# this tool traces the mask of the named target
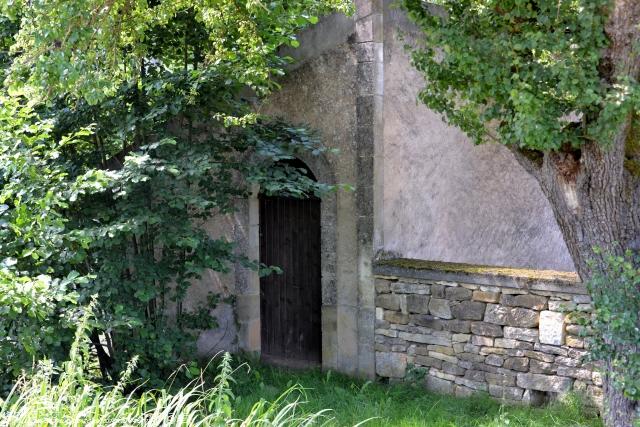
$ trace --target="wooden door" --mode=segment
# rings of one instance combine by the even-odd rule
[[[260,279],[261,295],[261,344],[263,360],[271,362],[287,364],[293,366],[300,364],[316,364],[321,362],[321,279],[320,256],[320,200],[314,198],[302,199],[279,197],[260,197],[260,254],[261,262],[270,266],[278,266],[283,270],[281,274],[274,274]]]

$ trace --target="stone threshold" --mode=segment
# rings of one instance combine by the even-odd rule
[[[392,277],[398,277],[431,281],[463,282],[471,284],[550,292],[559,292],[573,294],[587,294],[586,288],[580,281],[579,277],[576,273],[550,270],[542,270],[456,263],[403,258],[376,260],[373,267],[374,275],[381,278]]]

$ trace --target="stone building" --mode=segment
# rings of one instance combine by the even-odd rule
[[[337,154],[299,159],[320,182],[352,184],[354,191],[341,191],[307,205],[263,200],[258,193],[242,203],[237,215],[206,224],[213,236],[223,234],[237,241],[248,256],[264,259],[267,253],[289,262],[272,293],[262,293],[268,281],[238,266],[231,275],[209,275],[190,291],[190,301],[197,301],[210,290],[232,297],[233,303],[221,304],[212,314],[219,318],[220,328],[202,333],[198,344],[201,355],[210,355],[222,349],[260,354],[266,359],[292,365],[312,364],[358,376],[387,378],[397,381],[415,377],[430,389],[463,395],[480,390],[508,400],[538,402],[573,388],[599,397],[600,376],[581,363],[583,343],[571,312],[589,310],[589,298],[579,282],[551,209],[536,183],[517,163],[508,150],[498,145],[473,146],[459,130],[446,126],[438,115],[417,102],[417,94],[426,82],[411,66],[403,44],[416,32],[402,11],[381,0],[358,0],[355,16],[331,15],[300,36],[301,47],[288,53],[298,60],[278,91],[259,110],[316,129],[326,146],[340,150]],[[273,232],[282,238],[273,243]]]

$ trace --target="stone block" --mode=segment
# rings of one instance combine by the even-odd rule
[[[409,322],[409,317],[407,314],[399,312],[400,311],[393,311],[385,310],[384,313],[384,320],[396,324],[408,324]]]
[[[388,293],[390,292],[391,286],[391,282],[387,280],[383,279],[380,279],[376,278],[375,281],[375,290],[377,294]]]
[[[376,296],[375,301],[376,307],[378,307],[389,310],[393,310],[397,311],[400,310],[400,298],[398,295],[390,294],[384,294]]]
[[[433,351],[449,355],[453,355],[454,353],[453,349],[454,348],[445,346],[437,345],[427,345],[427,351],[431,352],[432,351]]]
[[[457,364],[458,360],[457,357],[434,351],[429,351],[429,356],[433,358],[437,359],[451,363]]]
[[[426,327],[438,331],[444,330],[444,321],[431,315],[410,315],[410,322],[416,325]]]
[[[439,369],[442,367],[443,361],[439,359],[432,358],[427,356],[417,355],[416,357],[415,355],[414,364],[429,367],[433,367],[437,369]]]
[[[395,282],[391,284],[391,289],[394,293],[403,294],[407,294],[428,295],[431,293],[431,289],[430,285],[419,283]]]
[[[493,354],[489,355],[485,358],[485,363],[489,365],[494,366],[500,367],[502,366],[504,362],[504,358],[500,356]]]
[[[602,388],[590,385],[587,388],[586,395],[596,407],[602,408],[604,399],[603,390]]]
[[[381,307],[376,307],[376,320],[383,320],[384,318],[384,309],[380,308]]]
[[[468,343],[464,345],[465,352],[473,353],[475,354],[479,354],[480,350],[481,347],[473,344],[472,343]]]
[[[491,292],[485,291],[477,290],[472,293],[472,300],[477,301],[491,303],[496,303],[499,301],[501,293],[497,292]]]
[[[530,372],[540,374],[552,374],[556,372],[556,365],[549,363],[533,359],[534,360],[530,360]]]
[[[571,378],[560,377],[553,375],[549,375],[526,373],[517,374],[517,379],[516,383],[520,388],[558,393],[566,392],[570,390],[573,382]]]
[[[503,366],[504,368],[520,372],[527,372],[529,368],[529,359],[525,357],[510,357],[505,360]]]
[[[462,385],[471,389],[481,391],[487,391],[488,387],[484,381],[475,381],[471,379],[464,377],[456,377],[455,382],[458,385]],[[482,372],[483,376],[484,379],[484,372]]]
[[[442,319],[452,319],[452,314],[449,302],[448,300],[436,298],[432,298],[429,303],[429,310],[431,315],[438,317]]]
[[[452,337],[452,342],[455,343],[465,343],[470,341],[471,337],[471,335],[467,334],[463,334],[457,333],[459,334],[453,334]]]
[[[376,352],[376,372],[379,376],[393,378],[404,378],[406,371],[407,363],[407,359],[406,355],[402,353],[382,352]]]
[[[457,376],[463,376],[466,370],[460,367],[456,364],[448,362],[443,362],[442,365],[442,371],[449,374]]]
[[[538,330],[530,328],[521,328],[517,327],[505,326],[504,329],[504,337],[510,339],[515,339],[523,341],[531,342],[535,342],[538,338]]]
[[[501,348],[511,349],[532,350],[534,345],[531,343],[520,341],[514,339],[496,338],[494,342],[494,346]]]
[[[451,304],[451,311],[454,317],[458,319],[469,320],[482,320],[484,316],[485,308],[486,304],[481,302],[475,301],[464,301],[457,304]]]
[[[544,344],[555,345],[563,345],[565,330],[564,320],[565,316],[561,313],[552,311],[543,311],[540,313],[539,336],[539,341]]]
[[[567,335],[565,339],[565,344],[570,347],[575,348],[584,348],[584,341],[582,338],[574,337],[576,336]]]
[[[514,374],[506,373],[485,373],[485,381],[490,384],[506,386],[516,386],[516,376],[514,372]]]
[[[399,332],[399,337],[402,339],[413,342],[427,344],[431,344],[447,346],[451,346],[451,335],[446,332],[433,331],[435,332],[428,334],[424,334],[404,332]]]
[[[581,364],[580,360],[569,357],[567,357],[559,356],[555,358],[555,362],[560,365],[562,365],[570,367],[577,367]]]
[[[553,311],[564,312],[568,312],[572,311],[576,309],[576,305],[574,302],[570,301],[555,301],[549,300],[548,305],[549,310]]]
[[[473,381],[484,382],[485,380],[485,372],[481,370],[470,370],[472,369],[465,371],[465,378]]]
[[[480,363],[484,362],[485,356],[484,356],[477,354],[465,352],[466,353],[461,353],[456,356],[461,360],[471,362],[475,362]]]
[[[458,333],[467,333],[471,332],[471,322],[463,320],[454,320],[456,319],[447,321],[446,320],[445,329],[451,332]]]
[[[541,310],[546,308],[547,302],[547,298],[543,296],[532,295],[528,294],[522,295],[502,295],[500,302],[502,305],[527,308],[535,310]]]
[[[554,362],[555,356],[548,354],[536,351],[529,350],[525,350],[523,355],[532,359],[538,360],[543,362],[550,363]]]
[[[459,360],[458,365],[464,369],[473,369],[473,362],[468,361],[464,360]]]
[[[567,350],[563,348],[558,346],[548,345],[539,343],[535,343],[534,346],[534,350],[545,353],[550,354],[561,356],[565,356],[565,358],[568,354]]]
[[[471,325],[471,332],[476,335],[488,336],[493,337],[499,337],[503,336],[503,331],[501,326],[495,324],[483,322],[473,322]]]
[[[490,323],[519,327],[538,327],[539,317],[538,312],[529,309],[517,307],[506,307],[494,304],[487,304],[487,305],[484,317],[484,321]]]
[[[453,300],[460,301],[470,300],[472,296],[472,291],[468,289],[461,287],[447,287],[445,290],[445,298],[449,300]]]
[[[464,346],[465,348],[465,343],[454,343],[453,346],[454,352],[457,354],[465,352]]]
[[[428,372],[429,375],[435,377],[446,380],[453,381],[455,380],[456,376],[451,374],[446,373],[438,369],[434,368],[430,368]]]
[[[426,295],[406,295],[406,301],[407,311],[410,313],[414,313],[427,314],[429,311],[429,305],[430,297]]]
[[[442,379],[432,376],[427,376],[425,383],[425,388],[430,391],[437,393],[444,394],[452,394],[453,392],[454,382]]]
[[[577,303],[578,304],[587,304],[591,303],[591,297],[588,295],[574,295],[572,298],[573,302]]]
[[[504,348],[490,347],[482,347],[480,350],[480,354],[485,355],[493,354],[500,355],[507,355],[508,350]]]
[[[582,369],[570,367],[559,365],[557,369],[557,375],[570,377],[584,381],[591,381],[592,377],[592,371],[588,369]]]
[[[398,336],[398,331],[396,330],[392,330],[388,329],[378,328],[379,329],[375,329],[374,333],[377,335],[382,335],[388,337],[392,337],[394,338]]]
[[[521,400],[524,392],[523,388],[497,385],[491,384],[489,387],[489,394],[494,397],[503,399],[514,400]]]
[[[472,345],[482,346],[486,346],[491,347],[493,346],[493,338],[489,337],[474,335],[471,340]]]
[[[442,299],[445,297],[445,286],[437,284],[433,284],[431,289],[433,298],[437,298]]]

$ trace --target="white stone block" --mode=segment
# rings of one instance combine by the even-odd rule
[[[564,341],[565,330],[564,325],[565,316],[562,313],[550,311],[543,311],[540,313],[539,336],[540,343],[554,345],[562,345]]]

